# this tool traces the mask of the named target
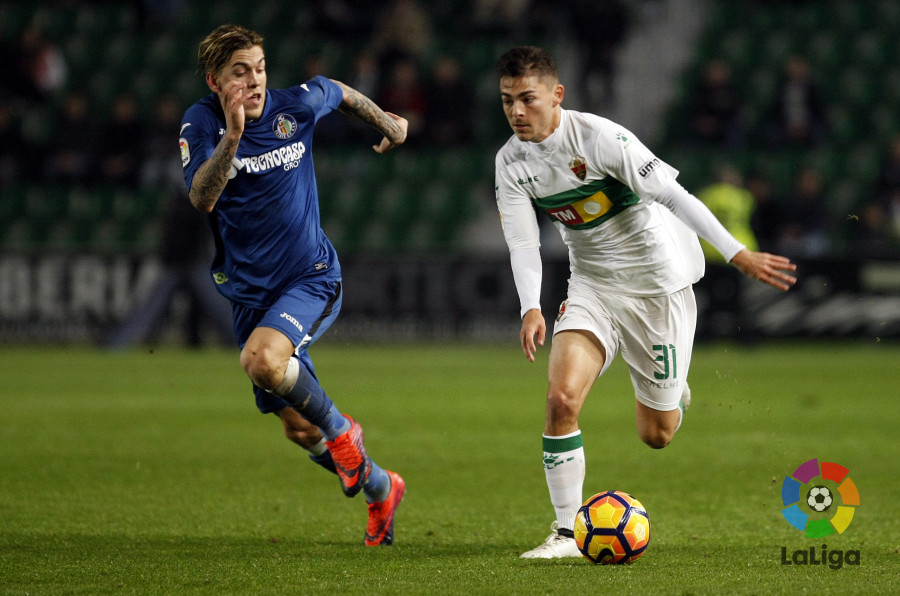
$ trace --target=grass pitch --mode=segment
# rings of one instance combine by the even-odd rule
[[[366,514],[363,498],[345,499],[336,479],[308,461],[304,453],[283,438],[276,418],[258,414],[235,351],[161,348],[110,354],[89,349],[0,348],[0,592],[7,594],[190,593],[540,594],[603,593],[691,594],[896,593],[900,586],[900,526],[895,503],[900,492],[897,389],[900,349],[893,343],[770,344],[752,348],[720,344],[697,347],[690,372],[694,401],[681,431],[669,447],[655,452],[638,441],[634,425],[634,405],[627,373],[620,361],[595,385],[582,417],[588,470],[584,497],[608,488],[630,491],[648,508],[653,532],[648,552],[632,566],[594,567],[585,560],[525,561],[516,557],[546,538],[553,516],[540,463],[547,349],[530,365],[512,340],[508,345],[316,345],[312,353],[325,388],[341,408],[364,423],[369,452],[380,464],[403,474],[409,491],[396,517],[395,547],[371,549],[362,545]],[[781,483],[798,465],[813,457],[847,466],[862,498],[849,529],[821,540],[807,538],[781,517]],[[829,551],[859,551],[859,565],[794,565],[791,553],[812,548],[820,561],[823,543]]]

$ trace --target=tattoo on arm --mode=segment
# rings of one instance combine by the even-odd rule
[[[371,125],[394,143],[400,143],[405,139],[405,135],[400,126],[370,99],[361,93],[342,83],[335,81],[343,90],[344,98],[339,108],[342,113],[353,116]]]
[[[197,171],[193,179],[189,195],[192,205],[200,211],[208,213],[212,210],[227,182],[233,159],[236,154],[238,141],[230,141],[226,135],[219,143],[211,156]]]

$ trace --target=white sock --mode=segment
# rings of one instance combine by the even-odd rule
[[[574,528],[574,518],[583,501],[582,494],[585,475],[585,459],[581,431],[562,436],[543,436],[543,460],[546,479],[552,504],[556,512],[558,527],[570,530]]]
[[[327,451],[326,441],[324,436],[318,443],[310,447],[306,448],[306,451],[315,456],[321,455]]]

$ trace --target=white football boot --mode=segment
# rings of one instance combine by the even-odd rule
[[[681,412],[681,416],[677,425],[675,429],[676,433],[679,430],[683,423],[685,414],[691,402],[691,391],[687,383],[685,383],[678,407]]]
[[[557,532],[558,524],[555,520],[551,526],[552,533],[541,545],[520,555],[520,558],[531,559],[551,559],[558,558],[579,557],[583,557],[576,544],[575,539],[561,535]]]
[[[691,391],[689,385],[685,382],[682,396],[681,394],[680,405],[682,412],[686,412],[690,405],[691,401]]]

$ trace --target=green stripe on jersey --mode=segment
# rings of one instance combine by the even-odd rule
[[[602,180],[593,181],[585,185],[546,197],[532,199],[534,204],[553,220],[573,229],[586,229],[594,227],[607,220],[640,200],[629,187],[609,176]]]
[[[575,450],[583,447],[583,435],[579,432],[579,434],[562,439],[543,436],[543,451],[546,453],[563,453]]]

